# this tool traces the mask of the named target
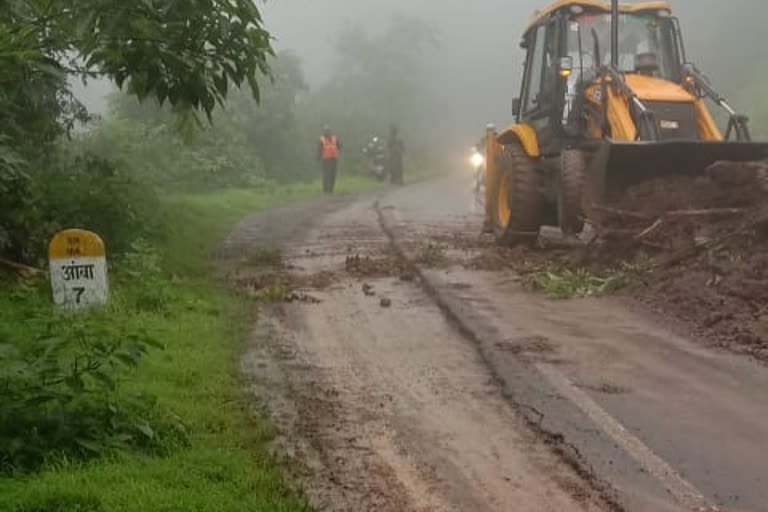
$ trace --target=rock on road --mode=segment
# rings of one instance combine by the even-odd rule
[[[458,263],[470,249],[439,246],[458,232],[474,233],[482,220],[470,192],[469,176],[454,176],[372,196],[323,199],[280,209],[242,221],[230,235],[218,257],[238,283],[265,271],[244,264],[250,251],[280,246],[299,300],[265,309],[241,366],[250,392],[270,411],[281,434],[275,450],[292,460],[313,504],[326,511],[445,511],[696,510],[767,511],[768,460],[764,448],[768,433],[768,370],[736,356],[709,351],[676,334],[657,319],[613,299],[551,302],[522,290],[515,276],[506,270],[476,271]],[[403,264],[402,255],[416,266]]]

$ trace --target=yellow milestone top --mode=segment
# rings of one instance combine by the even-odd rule
[[[61,232],[54,236],[49,247],[49,259],[86,258],[105,257],[105,247],[101,238],[96,234],[89,231],[78,229],[70,229]]]

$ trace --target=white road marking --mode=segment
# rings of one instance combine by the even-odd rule
[[[577,387],[553,366],[547,364],[537,363],[536,367],[564,397],[572,402],[634,459],[639,463],[642,468],[664,484],[669,492],[680,504],[693,510],[719,510],[713,504],[709,503],[700,490],[686,480],[667,463],[594,401],[587,393]]]

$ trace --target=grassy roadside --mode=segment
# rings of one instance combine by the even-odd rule
[[[171,272],[198,275],[207,273],[207,261],[203,258],[189,256],[206,254],[220,240],[222,233],[240,219],[250,213],[256,212],[321,195],[320,183],[299,183],[288,185],[278,185],[263,189],[240,189],[223,191],[212,194],[185,195],[169,197],[167,201],[174,213],[174,229],[170,230],[167,240],[163,240],[165,265]],[[337,184],[336,194],[353,194],[376,190],[382,188],[384,184],[363,177],[341,177]]]
[[[155,351],[120,385],[123,391],[155,395],[159,408],[179,416],[189,433],[188,446],[171,446],[163,457],[131,454],[102,458],[85,463],[53,457],[38,474],[0,477],[0,512],[136,512],[301,511],[309,509],[303,499],[284,481],[278,466],[267,453],[266,445],[272,433],[268,422],[250,419],[238,387],[237,356],[253,310],[245,300],[208,277],[206,257],[234,222],[251,213],[318,195],[318,184],[305,184],[254,190],[225,191],[206,195],[172,197],[167,200],[177,214],[157,253],[160,268],[156,277],[121,277],[119,265],[113,276],[112,301],[102,320],[116,326],[143,329],[165,344],[164,351]],[[25,338],[31,339],[28,318],[52,314],[47,284],[23,288],[5,282],[0,290],[0,338],[24,343]],[[382,186],[367,179],[343,178],[338,185],[341,193],[356,193]]]

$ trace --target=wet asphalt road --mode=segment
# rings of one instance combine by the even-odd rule
[[[611,298],[553,302],[522,290],[516,280],[503,272],[474,272],[458,269],[424,271],[452,308],[474,326],[485,358],[508,387],[509,396],[523,406],[535,407],[550,431],[561,434],[574,443],[597,473],[616,487],[630,510],[662,510],[662,502],[672,502],[686,510],[717,507],[729,511],[768,511],[768,368],[744,358],[711,350],[679,334],[682,329],[623,300]],[[481,226],[482,213],[471,195],[469,177],[458,175],[440,180],[416,185],[387,195],[380,200],[397,241],[427,240],[431,233],[450,231],[451,227]],[[504,345],[530,339],[546,341],[547,355],[522,353],[525,365],[511,359]]]
[[[316,487],[327,510],[346,510],[356,502],[362,510],[519,510],[504,499],[516,499],[515,490],[495,481],[499,465],[517,473],[527,459],[516,452],[499,458],[507,435],[536,445],[548,444],[563,466],[573,466],[592,487],[615,501],[616,511],[768,511],[768,369],[744,358],[712,350],[686,337],[681,326],[642,310],[630,301],[616,297],[554,302],[524,290],[511,270],[477,271],[466,265],[417,265],[423,288],[389,276],[370,281],[391,298],[393,306],[383,311],[376,300],[361,297],[360,284],[343,277],[345,256],[356,250],[373,255],[385,254],[392,243],[413,262],[432,244],[445,246],[459,260],[474,257],[482,248],[451,249],[449,240],[454,233],[477,238],[483,215],[471,192],[471,177],[466,173],[366,196],[326,198],[273,211],[241,222],[218,256],[225,267],[235,265],[252,247],[281,246],[291,264],[309,274],[326,272],[341,284],[309,292],[321,298],[321,304],[288,306],[284,352],[299,354],[295,369],[283,362],[269,393],[279,396],[285,381],[291,382],[290,394],[305,398],[294,407],[300,429],[286,428],[297,439],[312,433],[306,444],[325,446],[323,474],[334,478]],[[559,481],[547,457],[536,451],[538,462],[531,481]],[[525,496],[557,511],[546,491]],[[485,375],[497,384],[486,390],[482,378],[469,384],[468,377]],[[509,403],[515,413],[501,412],[497,393]],[[335,412],[331,422],[321,406],[331,400]],[[249,364],[260,374],[269,356]],[[435,315],[440,311],[453,329],[446,328]],[[587,503],[611,510],[592,496]],[[392,405],[378,406],[381,395]],[[529,428],[540,441],[530,441]],[[363,442],[376,431],[370,446]]]

